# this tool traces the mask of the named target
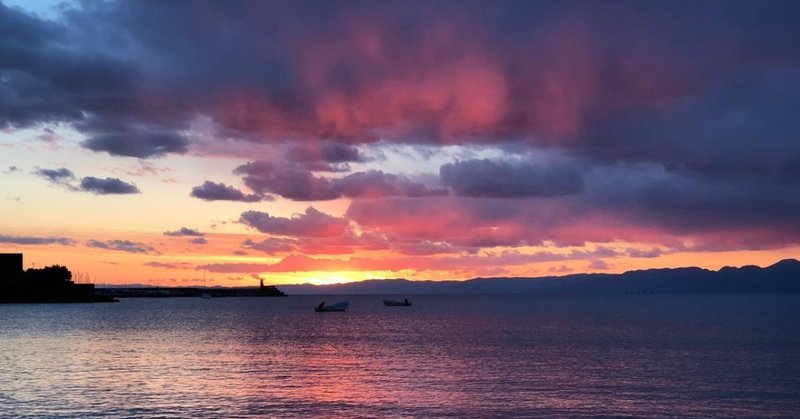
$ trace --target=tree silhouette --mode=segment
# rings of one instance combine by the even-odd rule
[[[67,267],[59,265],[52,265],[54,266],[49,266],[39,269],[27,269],[25,272],[25,279],[34,281],[45,282],[69,282],[72,278],[72,273]]]

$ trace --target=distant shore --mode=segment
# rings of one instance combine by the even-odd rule
[[[190,297],[199,297],[206,295],[213,298],[232,297],[275,297],[288,296],[286,294],[274,286],[263,286],[261,287],[243,287],[231,288],[213,287],[209,288],[201,287],[120,287],[98,288],[94,291],[98,295],[113,298],[167,298]]]
[[[800,260],[786,259],[763,268],[757,266],[725,267],[717,271],[693,267],[665,269],[654,269],[631,271],[619,274],[577,274],[557,277],[553,276],[529,278],[519,277],[477,278],[459,281],[439,281],[396,279],[380,279],[349,283],[326,285],[299,284],[295,285],[280,285],[283,290],[293,295],[320,295],[324,294],[335,295],[370,294],[379,295],[444,294],[620,294],[624,295],[676,293],[800,293]]]

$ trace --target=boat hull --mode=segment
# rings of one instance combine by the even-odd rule
[[[383,300],[384,305],[386,306],[390,306],[405,307],[410,306],[413,304],[409,301],[403,301],[387,300]]]
[[[348,310],[349,306],[349,302],[343,302],[330,305],[326,305],[321,308],[317,306],[315,309],[316,312],[343,312]]]

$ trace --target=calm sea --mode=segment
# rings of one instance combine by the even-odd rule
[[[638,295],[624,296],[412,296],[413,307],[387,307],[375,296],[189,299],[128,299],[116,304],[72,305],[0,305],[0,416],[223,417],[441,417],[620,416],[800,416],[800,295]],[[344,313],[314,313],[313,306],[321,302],[351,301],[351,311]]]

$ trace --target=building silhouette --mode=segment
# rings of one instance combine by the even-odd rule
[[[19,253],[0,253],[0,281],[7,281],[22,275],[23,271],[23,254]]]
[[[76,302],[92,302],[115,301],[110,297],[96,295],[94,284],[75,284],[72,280],[72,274],[69,269],[64,266],[55,265],[37,269],[23,270],[23,254],[17,253],[0,253],[0,303],[53,303]]]

